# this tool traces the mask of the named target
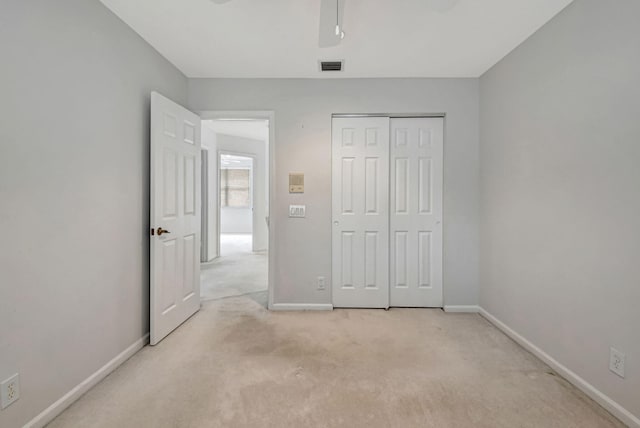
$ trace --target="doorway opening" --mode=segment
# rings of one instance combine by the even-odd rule
[[[249,294],[257,302],[266,307],[268,302],[269,192],[269,120],[238,117],[202,120],[203,171],[202,182],[202,207],[201,296],[202,300],[212,300]]]
[[[253,179],[254,173],[254,157],[230,154],[220,151],[219,158],[219,194],[220,198],[219,205],[219,256],[223,257],[235,254],[249,253],[253,251],[253,215],[255,211]]]

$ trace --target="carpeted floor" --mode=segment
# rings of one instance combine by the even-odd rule
[[[220,238],[221,256],[211,262],[201,265],[201,300],[209,300],[235,296],[267,290],[268,261],[267,252],[252,252],[252,236],[248,234],[221,234]]]
[[[150,427],[444,427],[526,427],[563,428],[618,427],[622,424],[476,314],[446,314],[439,310],[408,309],[376,310],[336,310],[332,312],[268,312],[260,302],[264,293],[204,302],[203,309],[158,345],[143,349],[51,423],[50,427],[107,427],[111,428]]]

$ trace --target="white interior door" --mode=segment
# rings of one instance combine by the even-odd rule
[[[150,293],[150,344],[155,345],[200,308],[200,249],[201,183],[200,142],[201,130],[199,117],[181,106],[155,92],[151,96],[151,194]]]
[[[332,124],[332,287],[334,307],[388,308],[389,304],[388,266],[389,234],[389,118],[379,117],[363,117],[359,118],[334,118]]]
[[[391,256],[390,261],[390,305],[398,307],[443,307],[442,247],[443,142],[443,118],[391,118],[391,129],[390,196],[391,202],[390,225]]]

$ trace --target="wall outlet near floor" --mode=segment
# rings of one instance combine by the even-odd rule
[[[326,288],[326,278],[323,276],[318,276],[317,279],[317,289],[320,290],[325,290]]]
[[[14,402],[19,399],[20,395],[19,374],[15,374],[1,383],[0,384],[0,394],[1,408],[4,409],[10,405]]]
[[[610,348],[610,362],[609,367],[612,372],[623,378],[625,377],[624,369],[625,363],[625,354],[613,348]]]

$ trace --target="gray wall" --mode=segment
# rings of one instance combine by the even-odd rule
[[[154,89],[181,103],[186,103],[187,79],[96,0],[3,0],[0,5],[0,190],[2,243],[0,251],[0,380],[17,371],[21,374],[21,399],[0,413],[0,426],[9,428],[23,425],[148,332],[148,209],[149,93]]]
[[[195,111],[218,110],[275,110],[275,165],[276,171],[275,194],[276,204],[271,209],[271,217],[276,223],[271,232],[276,234],[275,303],[330,303],[330,285],[323,291],[316,290],[316,276],[331,277],[331,113],[410,112],[446,112],[444,219],[444,272],[445,304],[450,305],[477,305],[478,258],[478,79],[189,79],[189,107]],[[291,196],[288,191],[288,172],[305,172],[305,194]],[[288,218],[288,204],[307,204],[307,217],[303,221]]]
[[[640,86],[637,81],[640,74],[640,2],[636,0],[577,0],[481,78],[481,302],[482,307],[630,411],[640,417],[640,309]],[[620,379],[608,371],[609,346],[627,353],[626,379]]]

